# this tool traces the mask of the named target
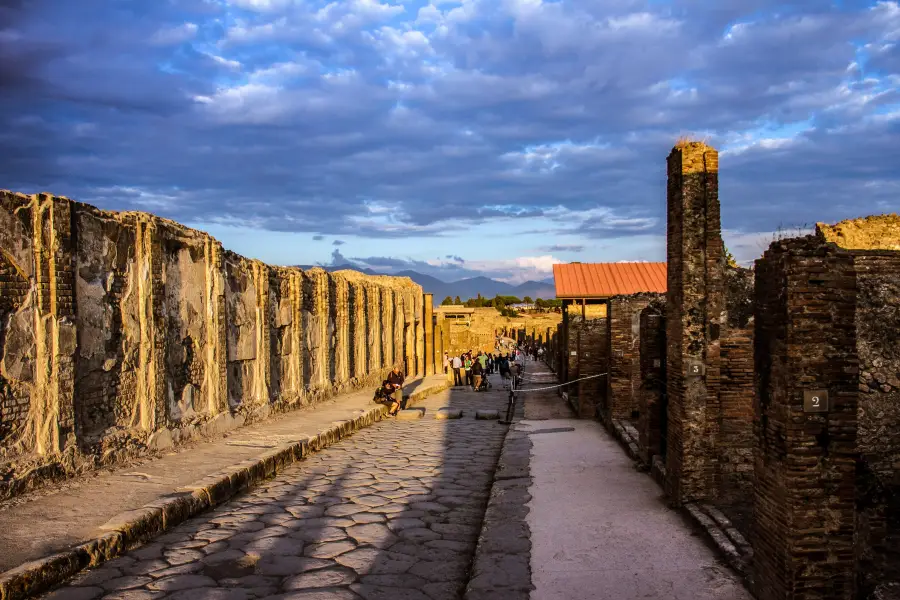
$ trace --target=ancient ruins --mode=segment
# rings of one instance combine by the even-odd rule
[[[343,391],[377,386],[394,363],[400,362],[408,375],[433,373],[434,337],[431,297],[409,279],[271,266],[227,251],[209,235],[145,213],[103,211],[85,204],[45,194],[30,196],[0,191],[0,500],[47,482],[113,464],[201,436],[210,436],[264,419],[276,413],[312,405]]]
[[[668,156],[666,290],[565,303],[561,323],[505,323],[501,334],[546,347],[545,360],[562,385],[556,404],[568,403],[579,418],[600,420],[642,469],[656,479],[668,503],[700,523],[758,600],[886,600],[900,597],[900,217],[889,214],[816,227],[812,234],[776,238],[751,270],[730,264],[721,234],[717,150],[702,143],[683,142]],[[323,414],[322,402],[344,392],[372,387],[398,362],[409,376],[430,376],[446,389],[440,370],[444,351],[491,344],[499,326],[471,328],[434,311],[433,298],[409,279],[272,266],[227,251],[209,235],[149,214],[107,212],[66,198],[0,192],[0,499],[19,496],[42,485],[272,420],[301,408]],[[293,527],[330,511],[327,541],[316,531],[286,552],[322,547],[304,550],[310,556],[356,568],[328,572],[358,592],[371,565],[361,559],[416,562],[424,551],[442,558],[402,576],[411,590],[430,577],[431,598],[457,598],[468,581],[469,598],[526,598],[530,587],[528,524],[530,433],[462,423],[447,429],[435,419],[398,442],[386,427],[370,435],[373,445],[407,444],[401,459],[412,461],[411,473],[398,462],[368,457],[367,469],[387,468],[378,486],[338,499],[341,486],[371,475],[338,471],[336,459],[321,457],[323,507],[300,506],[288,498],[270,509],[293,511],[267,523],[274,545]],[[247,549],[209,550],[219,538],[194,539],[214,527],[223,537],[242,530],[249,545],[264,543],[241,528],[270,508],[266,488],[304,493],[305,482],[272,480],[240,507],[226,505],[231,496],[279,472],[271,455],[264,455],[238,475],[221,499],[210,489],[236,474],[190,489],[208,502],[179,521],[220,504],[227,516],[173,536],[210,552],[241,553]],[[168,528],[160,515],[153,531],[112,523],[118,543],[65,566],[32,563],[0,581],[15,599],[59,584],[82,569],[98,565]],[[453,401],[471,411],[505,406],[506,393],[466,394]],[[148,590],[167,578],[174,559],[157,544],[169,563],[145,565]],[[412,508],[413,534],[381,524]],[[328,444],[304,439],[291,454],[298,461]],[[260,563],[247,571],[284,566],[256,550]],[[452,563],[454,582],[445,584],[435,565]],[[349,470],[348,454],[366,449],[356,441],[337,454]],[[85,599],[109,592],[80,580]],[[407,555],[378,558],[378,552],[405,546]],[[352,421],[343,418],[326,431],[351,430]],[[445,445],[454,464],[444,464],[441,436],[450,430]],[[161,514],[171,505],[149,504],[141,509]],[[271,589],[290,589],[291,580],[277,580]],[[410,506],[387,501],[411,494]],[[516,575],[494,573],[510,563]]]
[[[734,567],[744,574],[758,600],[841,600],[898,597],[900,582],[900,470],[900,216],[888,215],[819,226],[811,235],[775,240],[751,270],[726,264],[719,214],[717,150],[698,142],[677,145],[668,157],[667,293],[612,297],[599,306],[569,306],[558,329],[542,339],[551,345],[550,364],[564,382],[606,372],[606,377],[570,385],[564,394],[583,418],[598,418],[659,481],[673,505],[684,507],[707,527]]]

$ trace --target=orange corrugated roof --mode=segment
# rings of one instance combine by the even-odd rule
[[[667,288],[666,262],[635,262],[633,263],[589,263],[553,264],[556,298],[594,298],[648,292],[664,293]]]

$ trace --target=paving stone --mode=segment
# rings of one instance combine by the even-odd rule
[[[296,591],[265,597],[261,600],[358,600],[361,598],[351,591],[345,588],[326,588],[328,589]]]
[[[408,529],[404,529],[398,532],[398,536],[404,540],[420,542],[441,539],[441,534],[426,528],[410,528]]]
[[[229,549],[206,556],[200,560],[207,565],[215,565],[238,560],[245,557],[245,553],[239,550],[233,549]]]
[[[300,573],[335,565],[333,561],[329,560],[304,557],[290,556],[266,556],[261,558],[255,567],[255,571],[260,575],[269,576],[282,576],[295,575]]]
[[[108,580],[102,583],[101,587],[107,591],[124,590],[141,587],[153,581],[152,577],[135,575],[133,576],[126,576]]]
[[[140,589],[136,589],[134,590],[127,590],[111,593],[103,596],[102,600],[157,600],[165,596],[165,592]]]
[[[336,542],[328,542],[320,544],[311,545],[305,550],[304,555],[315,558],[333,558],[354,549],[357,546],[353,543],[348,541],[338,541]]]
[[[243,549],[248,555],[258,556],[269,555],[299,555],[303,552],[304,545],[303,541],[286,537],[270,537],[247,544]]]
[[[345,540],[347,535],[344,529],[337,527],[324,527],[311,527],[307,529],[300,530],[287,537],[294,539],[301,540],[311,543],[321,543],[335,541]],[[351,525],[354,523],[351,521]]]
[[[137,562],[130,566],[123,569],[124,574],[129,575],[147,575],[151,572],[170,567],[169,563],[161,559],[153,559],[149,560],[142,560]]]
[[[355,503],[360,504],[367,506],[381,506],[389,503],[389,499],[378,495],[365,495],[355,498],[354,501]]]
[[[425,528],[425,523],[422,519],[416,518],[398,518],[388,521],[387,525],[392,531],[397,532],[407,529],[416,528]]]
[[[439,512],[437,513],[447,512],[451,509],[439,503],[433,502],[416,502],[409,505],[414,509],[423,510],[430,512]]]
[[[377,513],[359,513],[351,516],[355,523],[361,524],[372,523],[382,523],[386,521],[385,515]]]
[[[340,517],[345,517],[368,510],[367,507],[354,504],[334,504],[336,505],[329,506],[325,514],[329,516]]]
[[[409,573],[416,575],[433,582],[459,580],[465,578],[466,572],[468,565],[468,561],[419,561],[409,569]]]
[[[360,578],[360,583],[366,585],[375,586],[419,589],[428,583],[428,581],[418,576],[406,573],[398,573],[394,574],[373,574],[365,575]]]
[[[212,587],[216,585],[215,581],[209,577],[201,575],[191,574],[177,575],[157,580],[150,583],[145,587],[154,590],[159,590],[168,592],[205,587]]]
[[[52,592],[43,598],[46,600],[93,600],[99,597],[105,593],[104,588],[92,586],[86,587],[77,587],[71,586]]]
[[[183,590],[167,595],[165,600],[248,600],[252,597],[246,590],[240,589],[215,588],[210,587],[208,588],[199,588],[187,590]]]
[[[174,575],[195,573],[203,569],[203,563],[198,562],[194,562],[167,568],[156,571],[150,573],[150,576],[156,579],[160,579]]]
[[[356,581],[357,577],[355,572],[347,568],[328,568],[313,571],[289,578],[283,583],[283,589],[287,591],[314,588],[336,587],[341,586],[348,585]]]
[[[200,560],[205,556],[204,554],[195,550],[185,549],[166,552],[164,556],[166,561],[171,565],[174,566]]]
[[[350,585],[351,589],[365,600],[432,600],[422,592],[414,589],[358,584]]]
[[[465,586],[462,582],[436,582],[423,585],[420,589],[433,600],[457,600],[462,596]],[[503,600],[509,600],[507,597]]]
[[[97,585],[109,580],[122,576],[124,574],[121,570],[104,566],[103,568],[95,569],[87,572],[78,577],[75,583],[75,585],[88,587]]]
[[[373,548],[360,548],[335,558],[337,562],[352,569],[360,575],[369,573],[380,574],[402,573],[408,570],[418,559],[410,556]]]

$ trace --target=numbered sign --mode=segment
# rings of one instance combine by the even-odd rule
[[[820,413],[827,412],[830,410],[828,390],[804,390],[803,407],[804,412],[809,413]]]
[[[689,360],[687,363],[687,368],[686,377],[690,379],[702,377],[705,373],[705,368],[704,364],[700,361],[694,360]]]

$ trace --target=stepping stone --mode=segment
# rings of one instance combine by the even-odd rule
[[[475,415],[475,419],[482,420],[488,420],[499,419],[499,410],[476,410]]]
[[[399,411],[396,418],[399,420],[409,420],[420,419],[424,417],[425,411],[425,407],[416,407],[418,408],[404,409]]]
[[[461,409],[450,408],[448,407],[443,407],[438,410],[435,415],[435,419],[441,420],[448,419],[457,419],[461,418],[463,413]]]

